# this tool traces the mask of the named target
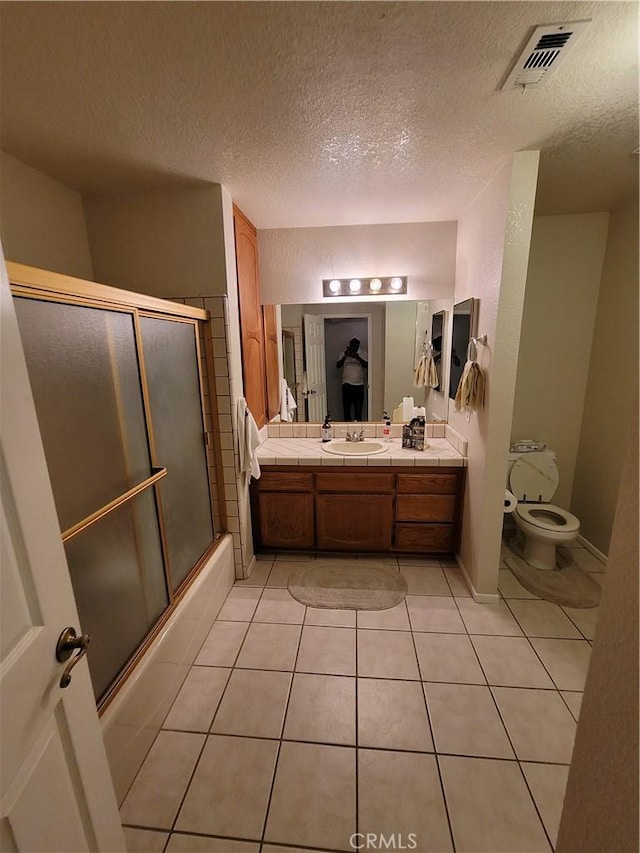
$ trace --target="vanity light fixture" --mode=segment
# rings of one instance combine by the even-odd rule
[[[323,296],[329,298],[339,296],[359,297],[366,296],[395,296],[407,294],[407,277],[394,276],[390,277],[331,279],[323,280]]]

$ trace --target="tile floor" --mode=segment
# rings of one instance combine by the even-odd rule
[[[306,608],[288,595],[287,575],[301,557],[262,554],[251,579],[235,584],[120,810],[129,851],[165,851],[169,853],[294,853],[298,851],[351,851],[350,840],[364,850],[367,832],[392,837],[396,849],[413,843],[415,851],[550,851],[555,841],[598,610],[562,608],[535,598],[522,587],[508,569],[500,568],[500,605],[476,605],[452,561],[385,559],[408,578],[407,601],[388,611],[373,613]],[[574,553],[589,571],[602,570],[582,548]]]

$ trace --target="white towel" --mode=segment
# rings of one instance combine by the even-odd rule
[[[293,420],[293,411],[297,408],[297,404],[285,378],[281,379],[280,392],[280,415],[281,421],[292,422]]]
[[[256,453],[257,448],[261,442],[257,425],[254,418],[249,409],[244,398],[237,398],[237,427],[239,462],[240,474],[246,474],[256,479],[260,478],[260,469]]]

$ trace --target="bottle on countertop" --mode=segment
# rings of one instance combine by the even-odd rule
[[[391,421],[387,412],[385,411],[383,415],[383,440],[388,443],[391,439]]]
[[[322,442],[327,442],[331,441],[332,436],[332,432],[330,420],[330,415],[327,411],[321,430]]]

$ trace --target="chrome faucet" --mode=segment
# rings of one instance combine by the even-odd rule
[[[364,427],[359,432],[355,431],[351,433],[347,431],[345,435],[346,441],[353,442],[360,442],[364,440]]]

